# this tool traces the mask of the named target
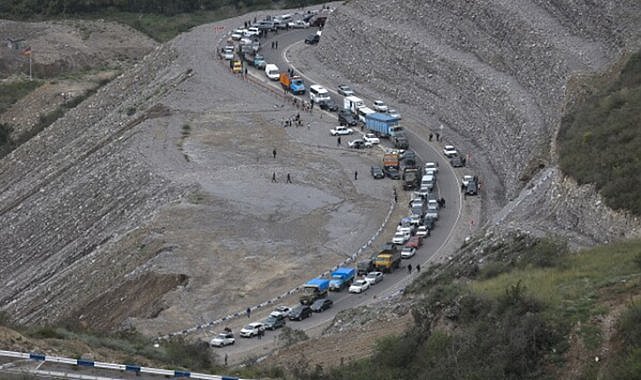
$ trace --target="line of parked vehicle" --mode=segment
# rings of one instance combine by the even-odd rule
[[[349,293],[360,294],[384,280],[385,273],[390,273],[399,268],[402,260],[411,259],[429,236],[439,218],[439,209],[445,206],[445,199],[437,197],[436,191],[439,168],[435,161],[419,165],[415,152],[409,150],[409,144],[400,125],[401,115],[381,100],[375,100],[369,109],[348,85],[337,85],[337,92],[343,96],[343,107],[339,108],[327,89],[315,83],[309,87],[309,101],[322,109],[337,113],[338,125],[330,129],[330,136],[338,137],[353,135],[360,123],[362,130],[367,129],[362,138],[352,140],[347,143],[350,148],[368,148],[381,143],[381,138],[388,138],[393,147],[384,152],[382,167],[377,165],[371,167],[371,175],[376,179],[388,177],[394,180],[402,180],[402,189],[413,191],[410,202],[408,215],[400,220],[391,241],[383,244],[376,254],[357,263],[356,268],[346,267],[338,268],[329,275],[329,279],[320,277],[312,279],[304,285],[297,306],[279,306],[265,319],[247,324],[240,330],[239,335],[246,338],[260,337],[268,330],[275,330],[286,325],[286,321],[301,321],[332,307],[333,301],[329,296],[330,291],[339,292],[346,288]],[[307,93],[303,79],[291,71],[284,73],[275,65],[264,63],[265,75],[272,80],[279,80],[285,90],[297,96]],[[454,167],[465,166],[466,159],[452,145],[444,145],[443,153]],[[236,343],[232,330],[226,329],[210,341],[211,346],[220,347]],[[477,195],[479,183],[477,176],[465,175],[461,189],[465,194]],[[252,47],[254,55],[248,54],[255,62],[261,58]],[[235,37],[244,38],[247,31],[239,31]],[[255,33],[255,29],[250,28],[249,33]]]

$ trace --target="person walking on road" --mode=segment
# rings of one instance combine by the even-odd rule
[[[410,264],[408,264],[408,274],[411,274],[412,272],[412,265]]]
[[[278,41],[275,41],[275,48],[278,49]]]
[[[337,146],[340,146],[341,144],[341,139],[340,135],[337,139]]]
[[[250,318],[251,314],[251,309],[249,306],[246,310],[246,314],[247,318]]]
[[[272,154],[273,152],[273,158],[276,159],[277,152],[275,148],[274,147]]]
[[[224,357],[224,365],[227,366],[228,364],[228,354],[226,353]]]
[[[292,183],[290,173],[288,173],[287,176],[287,183]]]
[[[358,172],[356,170],[354,173],[354,180],[357,180],[358,176]]]
[[[417,264],[416,269],[417,269],[417,273],[420,273],[421,268],[420,264]]]
[[[272,179],[272,183],[276,183],[277,182],[276,178],[276,174],[277,173],[273,172]]]

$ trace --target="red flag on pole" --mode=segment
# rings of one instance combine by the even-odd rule
[[[25,56],[31,56],[32,54],[32,50],[30,46],[22,50],[21,54]]]

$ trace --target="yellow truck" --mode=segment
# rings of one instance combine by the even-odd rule
[[[383,272],[393,272],[393,270],[400,267],[401,259],[401,252],[395,244],[389,242],[384,244],[378,254],[374,260],[374,266],[376,270]]]
[[[242,66],[242,62],[239,60],[234,60],[232,63],[232,72],[235,73],[242,73],[243,68]]]

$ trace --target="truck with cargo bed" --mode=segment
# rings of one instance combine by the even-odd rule
[[[419,169],[414,167],[405,167],[402,174],[403,186],[403,190],[409,190],[418,189],[420,182],[420,176]]]
[[[401,259],[401,253],[397,246],[393,243],[389,242],[384,244],[375,259],[374,264],[376,270],[383,272],[393,272],[394,269],[400,267]]]
[[[314,278],[306,283],[303,287],[303,294],[301,295],[299,300],[301,304],[306,305],[311,305],[315,301],[326,296],[328,292],[330,280],[319,278]]]
[[[358,109],[365,106],[364,102],[362,99],[355,96],[346,96],[344,99],[344,106],[343,108],[350,111],[353,115],[358,116]]]
[[[356,269],[352,268],[340,267],[331,273],[331,278],[329,286],[329,291],[339,291],[346,287],[350,286],[356,275]]]
[[[288,73],[280,73],[279,80],[283,88],[295,95],[300,95],[304,94],[306,90],[305,85],[303,79],[299,76],[295,75],[293,76]]]
[[[381,137],[391,137],[403,135],[403,128],[399,124],[400,119],[385,113],[376,112],[365,115],[365,127],[376,134]]]

